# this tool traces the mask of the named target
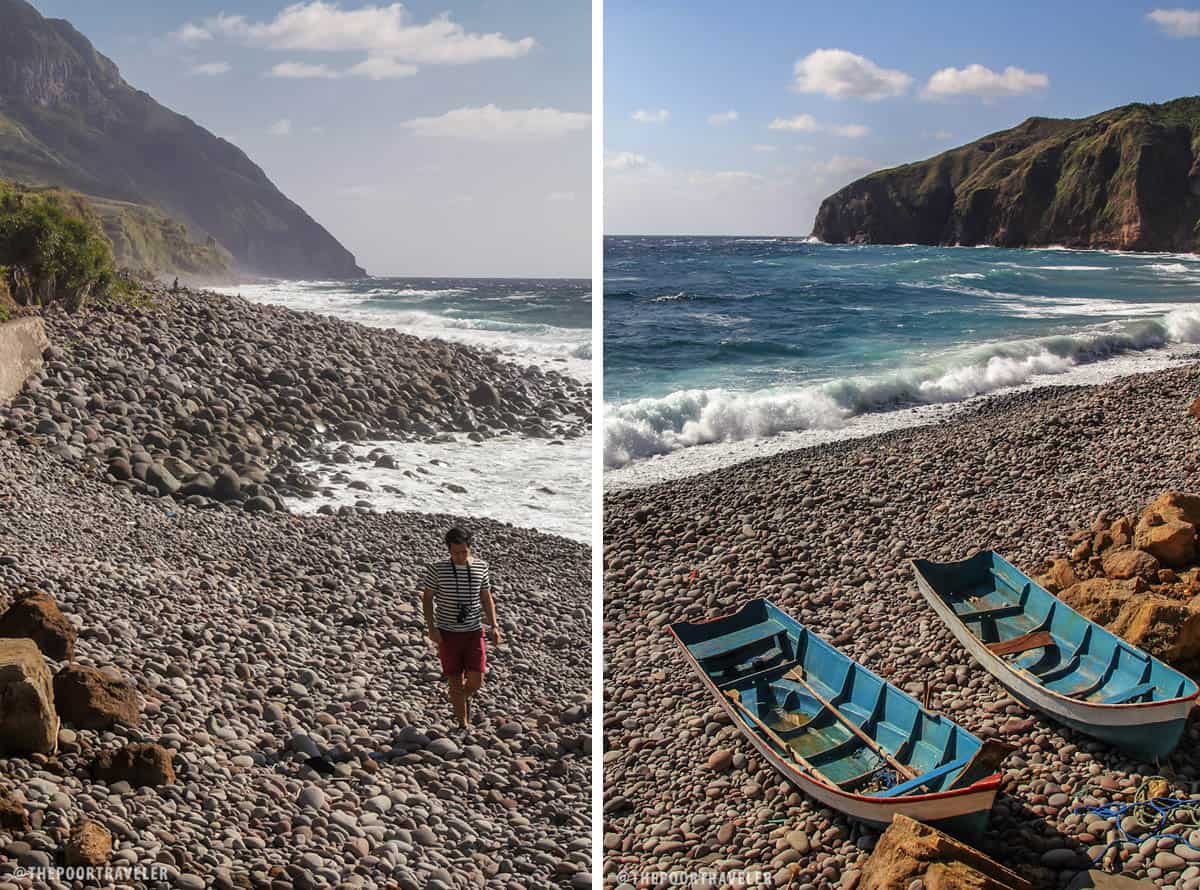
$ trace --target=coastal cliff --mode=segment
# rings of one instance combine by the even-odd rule
[[[353,278],[365,275],[352,254],[300,207],[285,196],[241,150],[124,82],[116,66],[65,20],[46,19],[24,0],[0,0],[0,176],[33,185],[65,187],[102,200],[152,206],[185,226],[192,240],[205,244],[210,237],[231,256],[238,271],[287,278]]]
[[[812,234],[826,243],[897,243],[990,245],[1014,247],[1060,245],[1077,248],[1191,252],[1200,250],[1200,97],[1188,97],[1161,104],[1131,104],[1079,120],[1036,118],[926,160],[873,173],[850,184],[822,201]]]

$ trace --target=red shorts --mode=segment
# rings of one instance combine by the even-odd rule
[[[486,655],[483,629],[476,631],[454,631],[440,630],[441,641],[437,647],[444,677],[456,677],[468,672],[477,672],[482,674],[486,668]]]

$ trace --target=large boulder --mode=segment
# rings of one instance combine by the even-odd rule
[[[1031,890],[1033,884],[980,852],[931,827],[903,815],[896,815],[892,823],[880,837],[862,872],[859,884],[860,890],[905,890],[918,880],[929,890]]]
[[[45,655],[56,660],[70,660],[73,656],[77,631],[60,610],[52,597],[41,591],[28,591],[20,594],[12,605],[0,617],[0,637],[15,638],[26,638],[34,640]]]
[[[1133,542],[1135,547],[1152,555],[1165,565],[1175,568],[1183,568],[1196,558],[1196,529],[1200,521],[1200,496],[1190,495],[1174,491],[1167,491],[1158,497],[1142,512],[1134,532]]]
[[[1126,548],[1108,550],[1101,559],[1104,574],[1110,578],[1126,580],[1136,577],[1140,577],[1149,582],[1155,581],[1161,568],[1159,561],[1151,554],[1143,550]]]
[[[59,721],[55,710],[51,674],[41,651],[32,639],[0,639],[0,756],[36,753],[50,754],[56,748]]]
[[[490,384],[484,381],[480,381],[472,390],[469,396],[469,403],[475,407],[496,407],[501,404],[502,398],[498,390]]]
[[[94,779],[109,784],[125,780],[135,787],[148,786],[152,787],[174,783],[176,779],[171,752],[157,744],[138,743],[125,746],[119,749],[102,751],[92,763],[91,770]]]
[[[84,818],[72,831],[64,851],[65,864],[69,867],[81,866],[94,868],[106,865],[112,857],[113,836],[108,829],[96,822]]]
[[[59,671],[54,679],[54,695],[61,718],[77,729],[100,730],[109,729],[118,724],[136,726],[140,717],[140,706],[136,690],[128,683],[111,677],[97,669],[80,665],[68,665]]]
[[[1189,602],[1164,596],[1149,590],[1140,578],[1125,580],[1098,578],[1081,582],[1059,593],[1062,600],[1086,617],[1100,624],[1138,648],[1162,660],[1183,667],[1200,663],[1200,596]]]

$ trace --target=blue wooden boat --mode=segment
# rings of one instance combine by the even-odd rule
[[[1151,758],[1169,754],[1178,745],[1199,689],[1192,680],[1077,613],[993,551],[983,551],[965,560],[946,564],[912,560],[919,589],[961,643],[1017,699],[1067,725],[1130,752]]]
[[[999,742],[984,743],[943,716],[928,713],[910,696],[855,662],[765,599],[756,599],[730,615],[700,623],[680,622],[670,628],[688,659],[737,726],[769,763],[810,797],[861,821],[886,826],[898,812],[965,838],[977,837],[985,828],[1001,779],[995,768],[1012,747]]]

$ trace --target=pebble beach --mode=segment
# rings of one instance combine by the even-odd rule
[[[31,877],[27,869],[57,866],[72,828],[89,819],[112,833],[114,864],[156,869],[144,886],[315,888],[590,887],[590,657],[590,550],[584,544],[495,521],[426,513],[380,512],[361,502],[302,516],[288,510],[293,499],[322,496],[319,474],[296,469],[345,444],[369,439],[419,443],[449,436],[472,442],[506,434],[565,441],[586,431],[588,388],[565,376],[504,363],[486,352],[207,293],[155,291],[148,305],[45,317],[51,344],[45,367],[0,414],[0,614],[19,591],[35,589],[51,595],[76,633],[74,661],[134,687],[141,712],[135,724],[99,729],[61,727],[56,754],[0,757],[0,798],[24,810],[27,828],[0,823],[0,889],[70,885]],[[464,734],[453,730],[434,647],[425,636],[417,585],[424,565],[443,555],[442,534],[454,521],[470,526],[496,580],[504,646],[490,653],[488,681],[474,705],[475,725]],[[149,786],[98,777],[88,766],[100,752],[139,742],[160,745],[173,757],[175,781]]]
[[[1186,411],[1200,390],[1200,369],[1193,356],[1176,359],[1169,368],[1089,386],[1052,386],[988,398],[926,425],[779,453],[705,473],[605,494],[604,877],[609,888],[645,886],[660,873],[757,872],[791,888],[854,887],[882,829],[870,828],[811,802],[764,762],[734,727],[679,653],[666,625],[729,613],[749,598],[767,597],[871,670],[919,697],[926,679],[932,687],[931,706],[982,738],[995,736],[1018,747],[1003,765],[1005,783],[978,848],[1041,887],[1067,887],[1100,851],[1114,825],[1072,812],[1073,806],[1128,798],[1148,775],[1165,774],[1180,795],[1198,790],[1200,726],[1192,724],[1170,761],[1143,764],[1017,704],[955,641],[917,592],[907,560],[918,556],[946,562],[989,547],[1032,573],[1049,556],[1063,551],[1071,533],[1140,509],[1166,489],[1195,490],[1200,482],[1200,429]],[[1165,887],[1200,888],[1200,854],[1175,840],[1163,839],[1124,852],[1123,873]],[[1200,842],[1195,826],[1181,826],[1183,837]],[[720,886],[702,878],[691,886]]]

